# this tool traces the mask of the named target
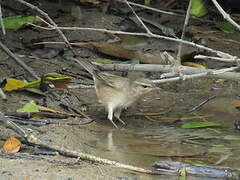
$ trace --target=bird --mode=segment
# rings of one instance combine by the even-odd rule
[[[103,72],[96,66],[89,61],[83,59],[79,60],[75,58],[74,60],[79,64],[93,76],[94,83],[96,92],[99,102],[104,105],[108,113],[107,117],[114,126],[115,128],[119,128],[113,121],[114,117],[125,126],[126,124],[120,117],[122,110],[126,109],[136,102],[143,95],[153,90],[155,86],[153,84],[149,79],[140,78],[138,79],[132,79],[127,77],[123,77],[109,73]]]

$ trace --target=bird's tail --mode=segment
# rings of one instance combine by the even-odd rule
[[[100,72],[99,68],[90,62],[84,59],[79,59],[73,58],[74,61],[81,66],[87,71],[94,76],[95,75],[99,73]]]

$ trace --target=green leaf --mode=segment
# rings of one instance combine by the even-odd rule
[[[39,109],[38,104],[37,106],[33,100],[24,105],[24,107],[17,110],[17,112],[39,112]]]
[[[38,18],[34,16],[13,16],[9,17],[3,18],[3,22],[6,29],[18,29],[24,25],[28,23],[33,23],[39,20],[38,19]],[[1,28],[1,24],[0,26]]]
[[[216,27],[221,30],[227,33],[234,33],[236,31],[236,27],[230,23],[225,21],[224,22],[220,22],[216,24]]]
[[[207,10],[205,6],[202,2],[202,0],[193,0],[191,9],[190,10],[190,15],[194,16],[199,17],[205,16],[207,14]]]
[[[181,126],[183,128],[198,128],[209,127],[220,126],[221,124],[214,122],[189,122],[191,123],[186,123]]]
[[[71,80],[71,77],[69,76],[65,76],[60,74],[54,73],[47,73],[49,74],[45,74],[43,78],[45,81],[49,81],[54,82],[52,81],[67,80]]]

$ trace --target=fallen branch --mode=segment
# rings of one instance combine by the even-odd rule
[[[55,27],[57,27],[57,24],[52,20],[47,13],[40,9],[36,6],[34,6],[34,5],[23,0],[14,0],[36,11],[46,18],[51,24],[52,25]],[[72,51],[75,56],[76,54],[74,50],[70,44],[68,40],[64,34],[61,30],[57,28],[56,31],[62,38],[66,44],[68,48]]]
[[[216,0],[212,0],[212,1],[215,6],[223,16],[224,18],[225,19],[238,29],[240,32],[240,26],[231,18],[229,14],[226,13],[223,9],[218,3]]]
[[[96,64],[101,70],[106,71],[134,71],[153,72],[162,72],[166,73],[171,72],[180,72],[186,74],[200,73],[213,72],[217,70],[212,69],[202,69],[185,66],[175,66],[169,65],[149,64],[107,64],[93,63]],[[212,74],[210,73],[207,77],[224,79],[228,80],[232,80],[236,81],[240,80],[240,73],[230,72],[223,72],[225,73],[216,74]]]
[[[237,58],[232,59],[224,58],[217,57],[207,56],[201,55],[197,55],[193,57],[196,59],[211,60],[219,61],[226,62],[233,62],[231,63],[235,62],[239,63],[240,61],[240,59],[236,57]]]
[[[183,75],[179,77],[170,78],[157,80],[152,80],[154,81],[152,82],[157,84],[170,82],[182,80],[195,79],[193,78],[208,77],[206,76],[211,77],[213,75],[218,75],[229,71],[233,71],[239,69],[239,67],[230,67],[232,68],[227,68],[219,70],[215,70],[206,72],[199,73],[188,75]]]
[[[13,53],[0,41],[0,46],[5,53],[15,60],[16,64],[17,63],[25,70],[34,78],[36,79],[40,79],[33,70],[20,59]]]
[[[50,144],[43,141],[34,135],[27,132],[19,126],[14,123],[8,118],[6,117],[0,112],[0,122],[2,122],[4,126],[13,130],[18,134],[24,138],[28,143],[52,150],[59,152],[59,154],[70,157],[74,157],[79,158],[83,160],[86,160],[91,161],[97,163],[101,163],[109,165],[112,165],[116,167],[127,169],[142,173],[157,175],[177,175],[177,173],[166,172],[162,171],[163,172],[159,171],[158,172],[147,169],[142,168],[120,163],[116,161],[109,160],[85,153],[82,152],[69,150],[59,146]]]
[[[180,169],[185,168],[186,172],[190,175],[204,177],[208,177],[222,179],[239,179],[239,175],[237,172],[230,170],[224,169],[220,169],[209,167],[193,165],[185,163],[173,161],[163,161],[159,162],[155,162],[153,166],[157,169],[155,170],[176,171],[178,172]]]
[[[0,5],[0,23],[2,30],[3,35],[6,35],[6,32],[5,27],[3,21],[2,15],[2,11],[1,4]]]
[[[136,33],[121,31],[107,30],[109,29],[92,28],[74,27],[56,27],[51,25],[50,27],[44,27],[30,23],[29,24],[31,25],[38,28],[51,31],[54,30],[58,29],[63,30],[70,30],[74,31],[78,30],[85,31],[93,31],[105,33],[114,34],[120,34],[138,36],[142,36],[152,38],[163,39],[172,41],[185,44],[186,45],[201,49],[205,50],[214,54],[215,55],[226,58],[230,58],[232,59],[235,57],[231,55],[230,54],[212,49],[208,47],[191,42],[180,39],[172,38],[173,37],[168,37],[151,33]]]

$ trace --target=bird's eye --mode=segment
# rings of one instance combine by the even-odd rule
[[[142,86],[143,88],[147,88],[149,86],[143,85]]]

